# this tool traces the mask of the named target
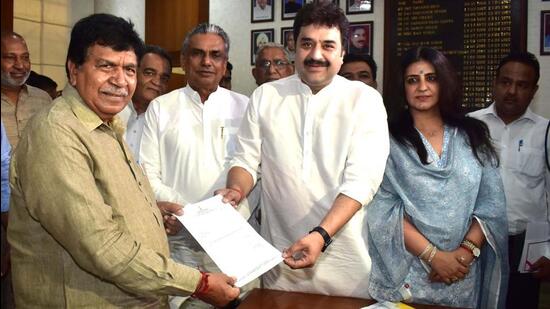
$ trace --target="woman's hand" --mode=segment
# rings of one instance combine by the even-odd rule
[[[444,282],[447,284],[452,284],[452,283],[462,279],[469,273],[469,266],[472,259],[471,254],[467,254],[467,251],[459,247],[453,251],[448,252],[439,250],[436,253],[431,263],[432,271],[429,276],[430,280],[433,282]]]

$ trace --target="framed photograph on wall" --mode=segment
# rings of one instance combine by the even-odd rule
[[[369,13],[373,13],[373,4],[374,0],[346,0],[346,14],[358,14]]]
[[[309,3],[315,2],[316,3],[331,2],[335,4],[339,7],[339,0],[307,0],[304,2]]]
[[[348,45],[347,54],[357,54],[362,55],[367,54],[372,56],[373,40],[373,24],[372,20],[367,22],[350,23],[348,35]]]
[[[294,63],[295,53],[295,42],[293,32],[293,28],[291,27],[282,27],[281,30],[281,43],[284,47],[285,49],[288,53],[290,58],[289,60],[293,63]]]
[[[273,0],[251,0],[251,23],[265,22],[274,21],[274,7],[272,3]]]
[[[274,29],[272,28],[270,29],[266,29],[252,30],[251,33],[251,65],[255,65],[255,60],[258,50],[262,45],[267,43],[270,42],[274,42]]]
[[[304,2],[304,0],[281,0],[282,5],[281,8],[281,15],[282,20],[294,19],[298,10],[303,6]]]
[[[543,55],[550,55],[550,10],[544,10],[546,11],[541,11],[541,15],[540,44],[540,54]]]

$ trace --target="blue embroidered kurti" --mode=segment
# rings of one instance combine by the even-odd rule
[[[448,306],[493,308],[502,307],[506,296],[506,286],[508,273],[507,258],[507,227],[503,187],[497,168],[487,160],[481,165],[472,152],[467,135],[457,129],[446,126],[441,158],[433,149],[426,139],[420,134],[428,153],[428,165],[423,165],[414,149],[391,140],[390,156],[388,160],[382,185],[368,208],[368,245],[373,264],[369,288],[370,295],[377,300],[402,301],[405,297],[403,287],[408,284],[412,302],[439,304]],[[412,224],[432,243],[440,250],[451,251],[458,247],[468,231],[473,220],[478,219],[487,240],[482,249],[481,257],[470,266],[470,271],[464,279],[450,285],[429,282],[428,269],[423,268],[420,259],[408,252],[405,247],[403,233],[403,218],[406,214]]]

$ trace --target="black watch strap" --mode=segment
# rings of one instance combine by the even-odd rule
[[[332,240],[330,236],[326,230],[320,226],[318,226],[314,228],[308,233],[317,232],[322,236],[324,240],[324,244],[322,249],[321,252],[324,252],[329,245],[331,244]]]

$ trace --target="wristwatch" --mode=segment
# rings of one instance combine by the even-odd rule
[[[331,244],[332,240],[330,236],[326,230],[320,226],[318,226],[314,228],[308,233],[317,232],[322,236],[324,240],[324,244],[322,249],[321,252],[324,252],[329,245]]]
[[[480,255],[480,249],[472,242],[468,240],[463,240],[461,243],[461,247],[462,247],[470,251],[474,257],[475,258],[477,259]]]

